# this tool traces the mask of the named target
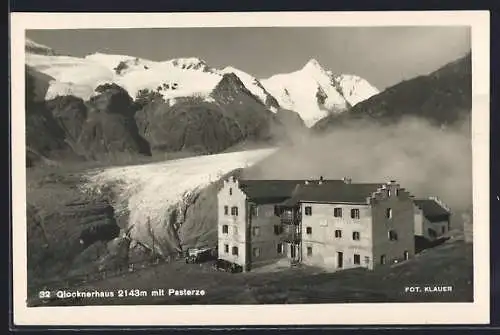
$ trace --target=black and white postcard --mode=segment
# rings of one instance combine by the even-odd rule
[[[18,325],[147,325],[468,324],[489,323],[489,12],[423,12],[130,13],[57,13],[13,13],[11,42],[12,78],[13,226],[14,321]]]

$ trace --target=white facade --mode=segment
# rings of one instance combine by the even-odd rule
[[[331,204],[315,203],[301,203],[302,219],[302,263],[310,265],[314,265],[334,269],[345,269],[359,267],[373,268],[372,243],[372,221],[370,205]],[[311,215],[306,215],[306,207],[311,208]],[[355,210],[355,218],[351,218],[351,210]],[[333,216],[335,210],[338,217]]]
[[[227,181],[224,181],[224,185],[218,194],[218,258],[243,266],[244,270],[247,262],[247,249],[246,202],[246,196],[239,188],[238,180],[231,178]]]
[[[372,270],[378,267],[391,264],[411,258],[415,255],[415,236],[422,236],[430,240],[437,239],[449,231],[449,220],[436,222],[427,218],[421,208],[417,206],[409,192],[393,181],[382,186],[366,198],[366,202],[354,203],[299,201],[300,221],[297,226],[284,224],[286,233],[276,233],[276,227],[284,227],[281,218],[275,215],[274,204],[259,204],[257,210],[249,210],[255,205],[239,187],[239,182],[235,178],[231,178],[225,182],[218,194],[218,258],[243,266],[245,272],[261,261],[267,261],[282,257],[286,257],[307,265],[316,266],[331,270],[339,270],[362,267]],[[290,233],[290,229],[297,229],[294,237],[284,236]],[[450,211],[439,202],[435,202],[445,210],[444,215]],[[260,234],[255,234],[254,229],[259,229]],[[296,238],[296,243],[288,243]],[[439,213],[439,207],[433,211]]]

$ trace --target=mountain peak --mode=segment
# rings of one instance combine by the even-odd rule
[[[306,70],[319,70],[324,71],[322,67],[318,61],[316,59],[312,58],[304,65],[303,69]]]

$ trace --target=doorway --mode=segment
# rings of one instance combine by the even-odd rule
[[[296,249],[294,244],[290,244],[290,256],[293,260],[294,259],[296,258]]]
[[[337,252],[337,262],[338,268],[342,268],[343,266],[343,252]]]
[[[409,252],[408,251],[404,251],[404,260],[408,260],[409,258]]]

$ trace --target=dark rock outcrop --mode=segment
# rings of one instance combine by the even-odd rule
[[[73,96],[59,96],[45,102],[43,98],[48,86],[47,78],[32,69],[26,68],[26,144],[27,166],[30,167],[49,160],[59,161],[63,160],[102,159],[106,160],[125,154],[130,156],[141,155],[151,156],[151,151],[148,142],[140,136],[134,119],[135,107],[131,98],[125,90],[116,84],[107,84],[99,86],[96,90],[97,95],[93,96],[88,102]]]
[[[48,81],[51,78],[43,75],[26,66],[25,79],[25,103],[26,107],[25,120],[26,146],[26,166],[30,167],[40,162],[44,162],[48,159],[58,159],[69,156],[76,158],[66,140],[65,132],[47,109],[43,100],[48,86]]]
[[[97,259],[95,255],[97,249],[101,250],[101,256],[106,255],[102,248],[97,248],[98,244],[106,243],[118,236],[120,229],[116,223],[112,206],[103,199],[88,199],[84,197],[78,198],[77,203],[72,195],[71,188],[66,188],[67,202],[54,204],[52,208],[38,206],[28,203],[27,208],[28,250],[28,271],[35,282],[38,280],[45,281],[67,276],[69,270],[74,274],[74,269],[82,269],[93,264]],[[61,230],[60,223],[65,224]],[[88,257],[89,251],[92,257]]]
[[[80,145],[84,148],[89,156],[96,159],[117,153],[151,155],[149,143],[143,138],[139,134],[134,118],[135,111],[133,107],[132,99],[125,90],[115,84],[106,84],[95,89],[99,94],[91,98],[88,104],[90,109],[88,113],[88,117],[83,125],[81,134],[79,140]]]
[[[242,134],[242,139],[253,141],[266,142],[272,142],[281,140],[285,135],[285,129],[283,125],[274,113],[270,112],[266,106],[246,88],[239,78],[234,73],[229,73],[224,75],[222,79],[214,89],[211,95],[216,101],[222,110],[224,115],[232,118],[237,121]]]
[[[72,96],[59,96],[46,102],[46,107],[51,113],[59,125],[64,131],[68,139],[75,143],[77,142],[81,133],[83,125],[87,117],[87,107],[82,99]]]
[[[208,102],[200,97],[181,98],[172,106],[157,100],[152,101],[137,112],[136,119],[141,135],[148,140],[153,151],[184,151],[196,153],[217,153],[243,141],[268,142],[284,137],[285,129],[278,117],[267,109],[261,101],[251,94],[235,74],[225,74],[212,93],[213,102]]]
[[[177,103],[171,107],[165,104],[150,104],[137,113],[136,119],[141,134],[149,141],[153,150],[169,152],[176,151],[185,151],[197,153],[216,153],[237,142],[243,137],[237,122],[233,119],[224,115],[218,106],[204,102],[192,102],[186,99],[186,101]]]

